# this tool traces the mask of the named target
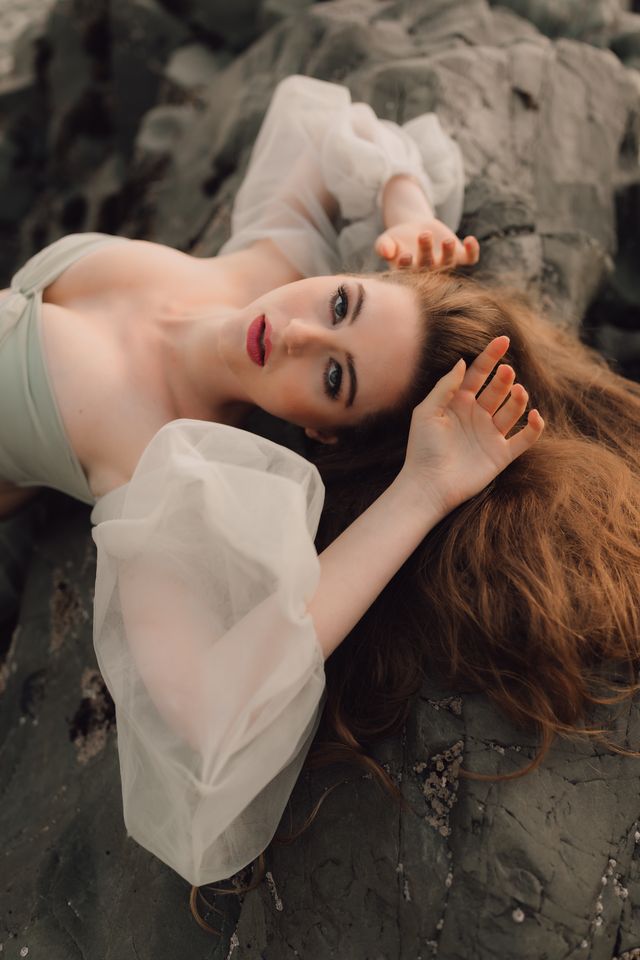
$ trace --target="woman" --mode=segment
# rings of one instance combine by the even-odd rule
[[[377,253],[397,266],[449,267],[477,260],[476,240],[456,241],[461,189],[459,154],[432,118],[418,118],[409,131],[378,120],[364,105],[350,105],[346,90],[304,78],[288,78],[276,91],[235,208],[232,238],[219,257],[201,261],[154,244],[95,235],[70,236],[46,249],[15,275],[0,314],[0,352],[4,389],[27,392],[19,424],[2,418],[0,448],[5,513],[17,509],[40,484],[56,487],[92,504],[98,550],[94,634],[99,663],[116,704],[126,826],[138,841],[195,884],[227,877],[262,852],[271,838],[319,723],[326,661],[430,530],[535,444],[544,427],[510,365],[503,364],[487,383],[510,343],[499,330],[458,345],[468,364],[451,362],[434,380],[430,352],[432,307],[416,280],[340,274],[302,278],[375,240]],[[309,440],[336,450],[345,431],[355,430],[354,450],[371,437],[381,416],[406,432],[378,443],[386,483],[376,500],[318,558],[312,545],[324,494],[316,471],[301,457],[236,428],[255,405],[303,427]],[[405,448],[400,464],[385,454],[391,440]],[[376,233],[379,197],[385,230]],[[280,184],[280,170],[292,168],[292,175]],[[338,233],[338,217],[353,221]],[[435,218],[430,200],[449,223]]]

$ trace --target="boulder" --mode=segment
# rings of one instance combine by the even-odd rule
[[[540,769],[520,780],[482,783],[462,777],[460,767],[489,774],[514,771],[534,755],[535,741],[507,723],[484,697],[424,684],[401,734],[379,743],[372,752],[402,789],[414,812],[402,811],[359,769],[303,770],[278,832],[300,826],[318,799],[337,782],[311,827],[290,845],[271,845],[265,883],[242,898],[206,893],[205,919],[223,931],[219,941],[198,927],[188,912],[189,885],[126,836],[122,818],[113,706],[97,670],[90,634],[95,558],[87,508],[57,493],[46,493],[46,520],[36,532],[15,629],[5,629],[0,685],[1,836],[5,837],[0,933],[3,955],[161,960],[170,958],[385,958],[630,960],[640,955],[640,764],[587,743],[558,742]],[[467,180],[461,233],[476,233],[483,253],[476,275],[514,281],[540,295],[550,308],[640,378],[640,326],[637,281],[640,114],[633,42],[638,11],[612,0],[490,3],[482,0],[341,0],[312,4],[302,0],[251,0],[250,7],[182,0],[97,3],[57,0],[44,40],[53,52],[38,74],[44,97],[31,102],[30,86],[7,93],[12,131],[30,102],[48,147],[36,168],[45,189],[2,201],[16,238],[2,265],[7,275],[29,253],[70,229],[101,230],[163,242],[198,255],[213,255],[228,236],[231,206],[274,87],[285,75],[298,72],[342,83],[383,117],[402,122],[434,109],[463,150]],[[640,717],[636,700],[617,709],[614,728],[637,747]],[[251,428],[295,447],[293,431],[259,414]],[[0,176],[8,183],[17,162],[0,142]]]

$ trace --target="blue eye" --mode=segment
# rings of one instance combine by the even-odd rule
[[[332,296],[330,302],[332,322],[335,326],[336,320],[336,308],[338,309],[337,320],[339,322],[345,319],[348,313],[349,307],[349,302],[348,295],[344,287],[340,286],[336,292]]]
[[[330,398],[335,400],[340,392],[342,377],[342,367],[331,358],[326,368],[324,376],[324,385],[325,391]]]

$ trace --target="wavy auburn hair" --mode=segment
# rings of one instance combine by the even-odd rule
[[[640,650],[640,386],[616,374],[598,353],[582,343],[576,334],[549,321],[522,292],[483,285],[461,275],[403,270],[369,276],[413,289],[424,321],[424,339],[412,387],[397,409],[374,415],[355,427],[338,429],[339,443],[329,447],[309,441],[307,456],[317,464],[327,490],[316,546],[319,553],[382,493],[403,465],[412,410],[461,356],[469,365],[494,337],[507,333],[511,343],[503,361],[512,365],[545,420],[544,436],[478,494],[451,512],[429,533],[348,636],[325,663],[327,698],[315,743],[304,764],[310,769],[337,762],[354,762],[372,772],[386,791],[406,807],[407,803],[385,770],[365,751],[374,741],[399,733],[423,680],[437,676],[450,690],[481,691],[515,724],[538,735],[540,747],[532,761],[514,773],[492,776],[460,771],[473,779],[511,779],[528,773],[542,762],[556,736],[595,738],[617,753],[636,756],[610,742],[605,728],[586,725],[593,706],[619,703],[640,689],[636,674]],[[218,892],[246,892],[263,880],[266,853],[260,854],[257,878],[243,891],[210,887]],[[319,803],[299,832],[282,842],[291,842],[315,820]],[[515,430],[525,424],[528,409]]]

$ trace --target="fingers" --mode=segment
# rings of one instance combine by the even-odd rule
[[[454,236],[447,237],[437,245],[432,231],[428,230],[419,234],[417,238],[417,254],[414,258],[414,253],[390,234],[383,234],[378,237],[375,248],[379,256],[390,262],[395,261],[396,269],[409,267],[415,262],[419,268],[445,270],[450,270],[459,265],[473,265],[478,262],[480,248],[478,240],[473,236],[468,236],[462,242]]]
[[[480,252],[480,244],[475,236],[469,235],[463,241],[463,247],[465,251],[466,257],[465,263],[468,265],[474,265],[479,262]]]
[[[493,370],[496,364],[506,352],[510,342],[508,336],[501,336],[493,339],[481,353],[475,359],[468,369],[463,382],[463,388],[477,394]]]
[[[441,257],[439,262],[435,251],[433,235],[431,231],[426,231],[418,236],[419,254],[418,266],[425,267],[431,269],[437,268],[445,270],[453,268],[457,262],[457,251],[458,241],[454,238],[446,239],[442,241],[441,248]]]
[[[526,426],[512,437],[506,441],[509,451],[511,460],[514,460],[528,449],[538,440],[542,433],[545,425],[543,419],[536,409],[529,412]]]
[[[433,234],[428,230],[418,236],[419,256],[418,265],[426,268],[447,270],[452,269],[459,265],[474,265],[479,261],[480,247],[478,240],[473,236],[467,236],[462,243],[454,237],[444,239],[441,244],[440,261],[435,250]]]
[[[407,267],[411,265],[413,258],[411,253],[402,248],[399,244],[393,237],[383,234],[378,237],[375,246],[376,251],[380,257],[389,261],[397,260],[396,266],[401,267]]]
[[[496,413],[493,417],[494,424],[504,437],[507,435],[520,419],[525,412],[529,396],[525,388],[520,384],[515,384],[512,389],[510,397]]]
[[[397,252],[397,243],[392,237],[383,235],[379,236],[376,242],[376,251],[378,255],[386,259],[394,259]]]
[[[482,390],[477,399],[479,405],[493,416],[506,399],[513,384],[515,379],[515,372],[512,367],[503,364],[499,366],[491,382]]]
[[[442,242],[442,256],[440,264],[440,269],[447,270],[455,267],[457,259],[456,254],[458,241],[454,238],[450,239],[447,239]]]
[[[435,263],[435,255],[433,245],[433,235],[430,231],[426,231],[418,236],[418,240],[420,253],[420,265],[430,268],[434,267]]]
[[[442,416],[453,398],[462,385],[466,369],[465,361],[461,358],[448,373],[439,379],[434,387],[427,396],[415,409],[419,409],[430,415]]]

